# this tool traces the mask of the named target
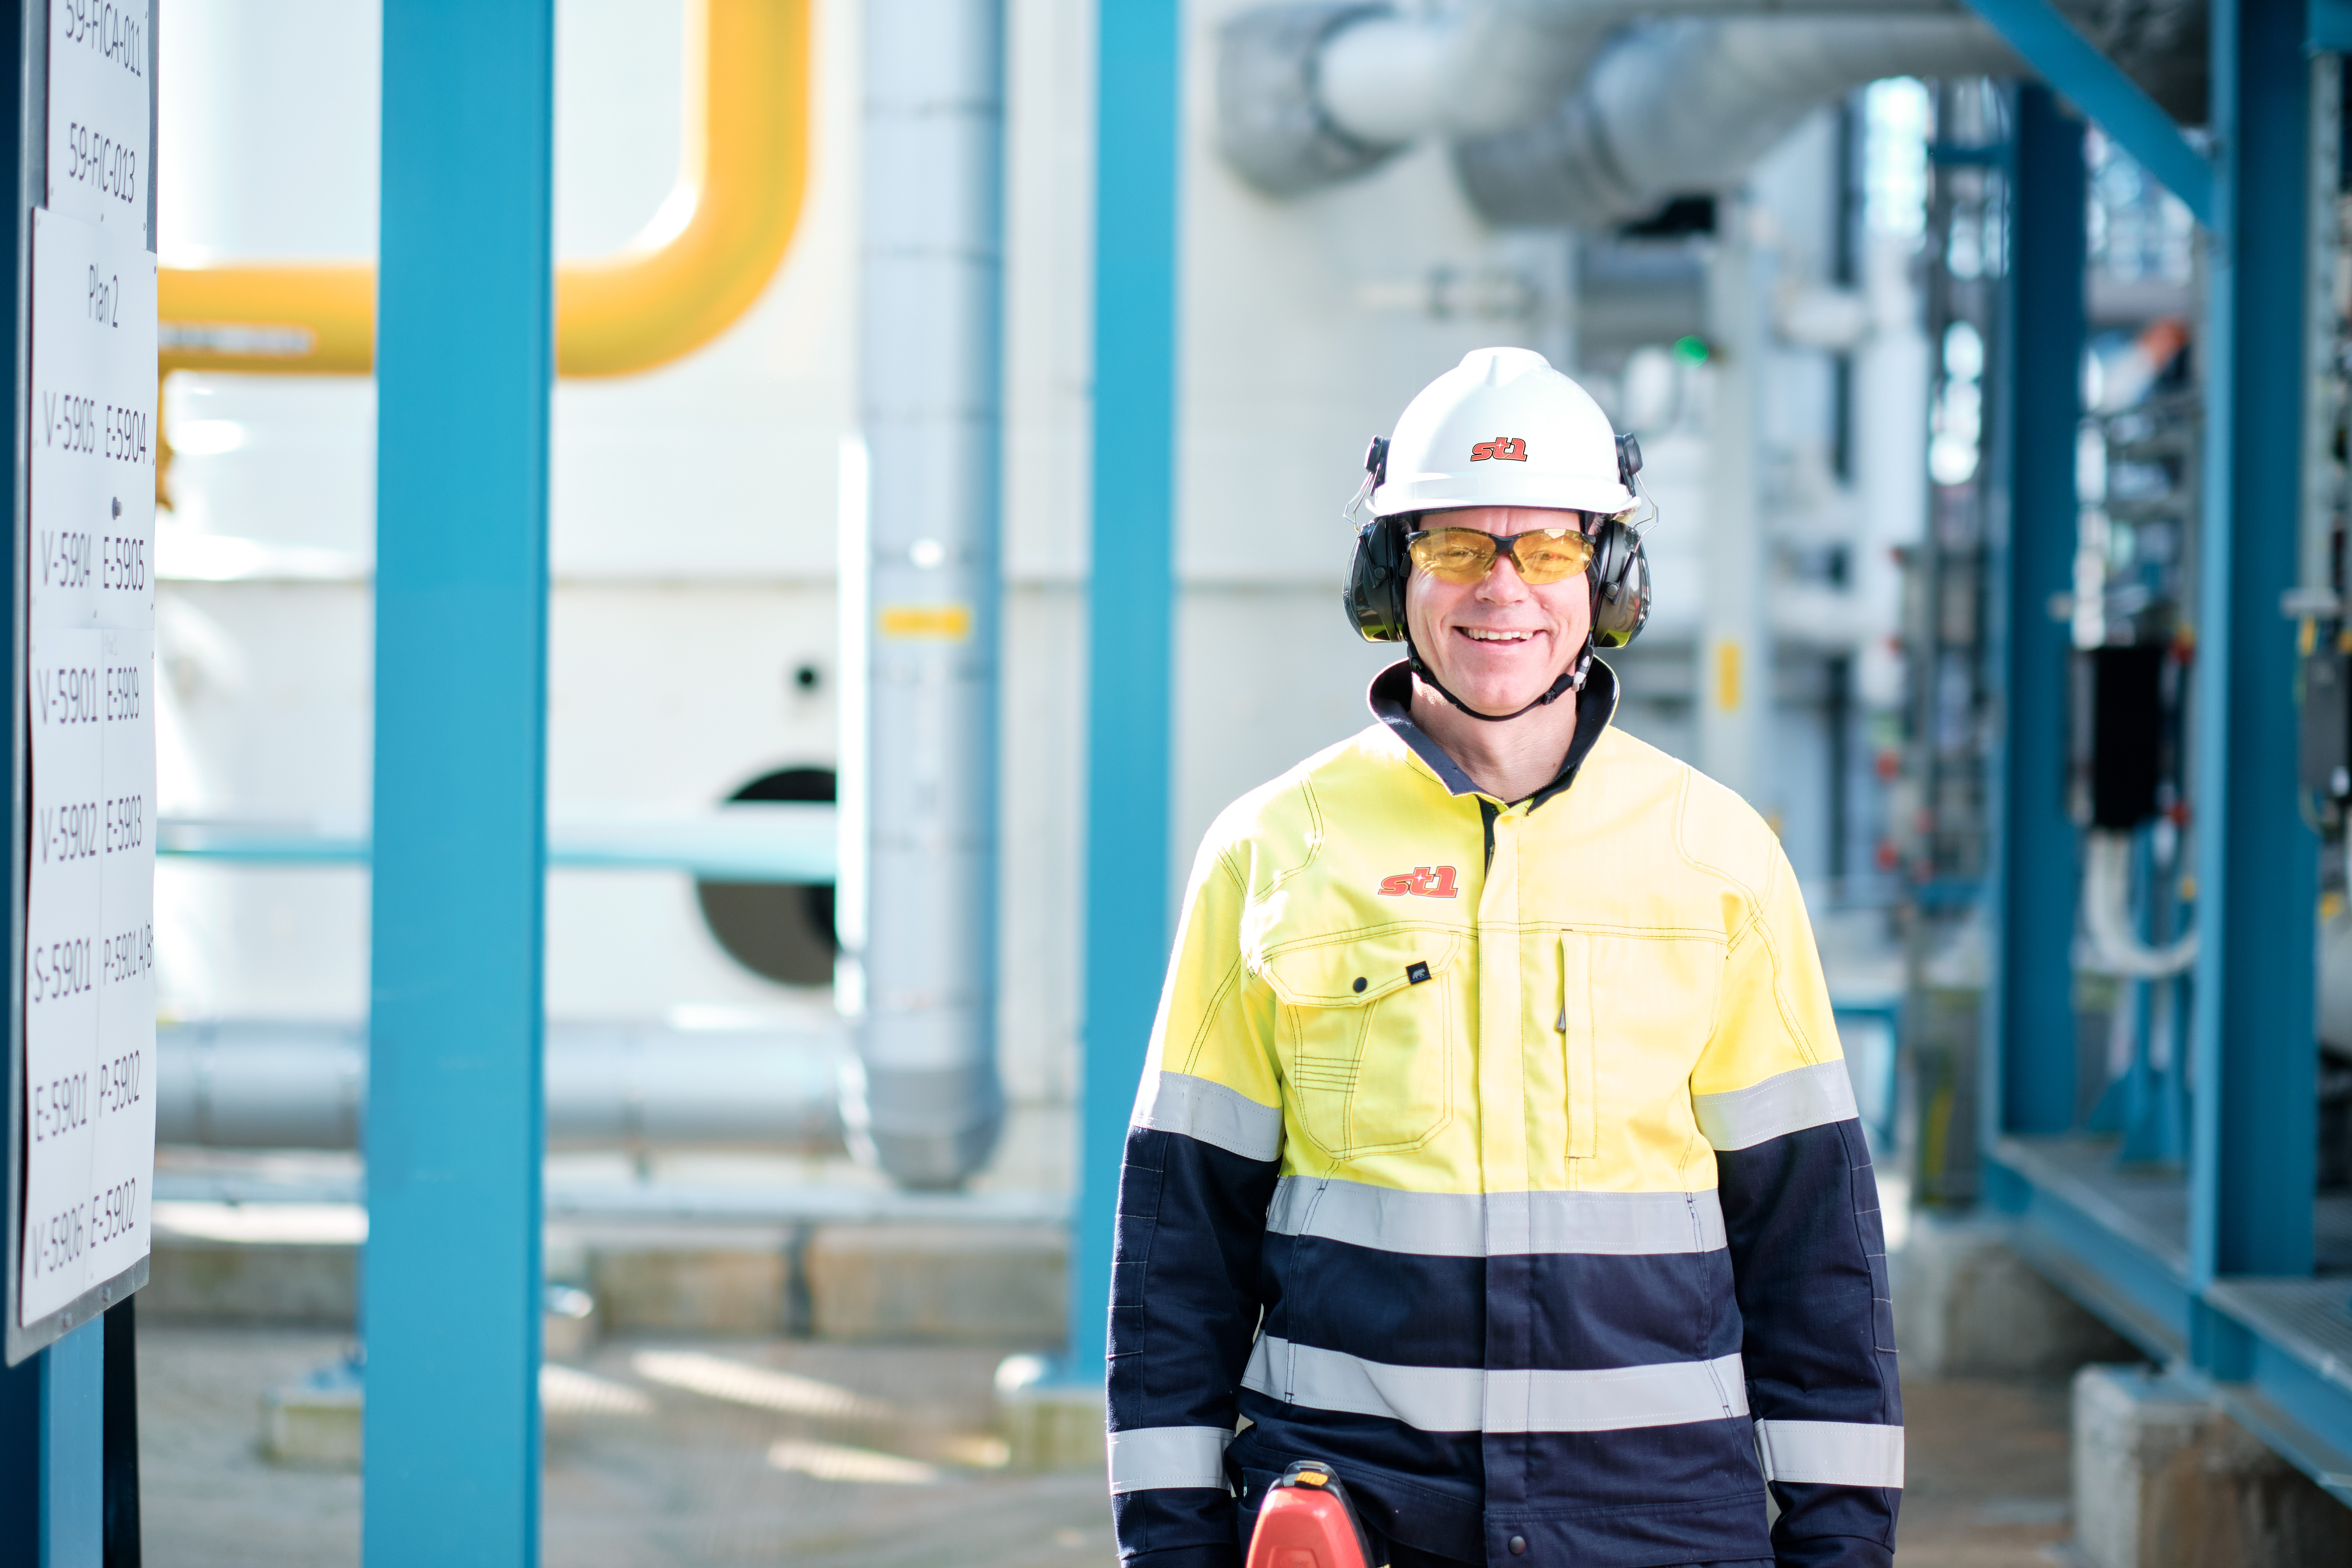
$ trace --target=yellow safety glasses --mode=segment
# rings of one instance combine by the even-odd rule
[[[1593,555],[1593,542],[1579,530],[1570,528],[1534,530],[1503,538],[1468,527],[1444,527],[1410,533],[1406,542],[1414,565],[1442,581],[1461,585],[1481,581],[1492,568],[1498,555],[1510,559],[1523,581],[1533,585],[1552,584],[1585,571]]]

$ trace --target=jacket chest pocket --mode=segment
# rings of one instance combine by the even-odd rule
[[[1556,1021],[1564,1117],[1560,1152],[1570,1161],[1597,1158],[1604,1142],[1626,1137],[1673,1148],[1690,1134],[1688,1080],[1713,1033],[1724,955],[1721,942],[1669,932],[1634,934],[1569,929],[1557,934],[1559,983]]]
[[[1261,972],[1279,1001],[1276,1047],[1293,1118],[1302,1132],[1335,1160],[1418,1148],[1451,1120],[1456,1089],[1461,937],[1446,932],[1406,931],[1352,935],[1285,946],[1265,955]]]

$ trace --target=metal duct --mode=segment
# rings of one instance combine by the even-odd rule
[[[227,1148],[298,1148],[344,1150],[357,1147],[364,1115],[367,1057],[364,1028],[252,1021],[159,1027],[157,1034],[156,1137],[159,1143]]]
[[[1314,68],[1318,100],[1339,127],[1362,142],[1392,147],[1429,134],[1474,135],[1513,129],[1537,121],[1576,84],[1607,33],[1642,12],[1623,0],[1575,4],[1553,0],[1480,0],[1455,10],[1409,16],[1391,14],[1355,22],[1332,34]]]
[[[954,1187],[979,1168],[994,1148],[1004,1113],[994,1058],[995,879],[1003,23],[1001,0],[878,0],[866,8],[860,348],[862,453],[845,464],[843,597],[855,690],[845,693],[844,874],[836,900],[845,954],[836,994],[858,1022],[858,1060],[845,1077],[843,1116],[853,1148],[910,1188]]]
[[[2014,74],[2020,64],[2006,49],[1983,53],[1989,35],[1956,0],[1468,0],[1458,6],[1417,11],[1322,1],[1245,11],[1222,26],[1218,73],[1218,142],[1227,163],[1261,191],[1288,196],[1356,177],[1428,134],[1473,138],[1457,161],[1482,212],[1498,223],[1589,221],[1571,215],[1603,211],[1609,222],[1643,215],[1662,196],[1727,184],[1776,139],[1728,117],[1712,89],[1727,80],[1752,89],[1778,79],[1797,90],[1808,68],[1835,82],[1810,89],[1803,104],[1885,75]],[[1587,104],[1598,77],[1571,92],[1620,29],[1671,16],[1772,21],[1801,29],[1776,43],[1752,32],[1729,35],[1716,48],[1685,40],[1680,65],[1704,76],[1634,75],[1657,116],[1679,121],[1666,139],[1683,155],[1710,148],[1695,126],[1729,126],[1731,135],[1686,183],[1652,185],[1609,156],[1641,159],[1651,143],[1587,121],[1622,102]],[[2206,0],[2060,0],[2059,10],[2179,121],[2204,120]],[[1905,54],[1898,35],[1869,35],[1870,24],[1934,19],[1969,24],[1927,54]],[[1742,82],[1745,47],[1757,47],[1755,83]],[[1649,194],[1649,205],[1626,210],[1628,185]],[[1801,30],[1819,22],[1841,26],[1815,38]],[[1864,58],[1872,47],[1891,51],[1874,68]],[[1859,51],[1837,72],[1840,51]]]
[[[1574,85],[1609,32],[1642,13],[1638,0],[1475,0],[1457,9],[1408,16],[1377,4],[1310,4],[1269,6],[1240,14],[1220,28],[1217,141],[1227,163],[1271,195],[1295,195],[1357,177],[1423,135],[1490,133],[1535,122]]]
[[[1361,142],[1339,127],[1318,101],[1317,64],[1323,46],[1334,32],[1359,19],[1384,15],[1381,5],[1344,3],[1273,6],[1244,13],[1226,22],[1219,31],[1218,145],[1226,162],[1259,190],[1276,195],[1295,195],[1352,179],[1389,158],[1399,147]]]
[[[1423,136],[1486,136],[1540,123],[1579,83],[1612,33],[1660,12],[1654,0],[1473,0],[1457,7],[1406,15],[1380,4],[1317,2],[1245,11],[1223,24],[1219,33],[1218,142],[1228,165],[1268,195],[1291,195],[1354,178]],[[1686,0],[1670,8],[1681,14],[1965,14],[1958,0]]]
[[[841,1146],[837,1078],[845,1057],[845,1043],[832,1036],[760,1031],[699,1031],[558,1024],[548,1029],[546,1102],[550,1146],[610,1148],[726,1146],[822,1150]],[[156,1092],[158,1142],[218,1148],[347,1150],[356,1148],[364,1117],[367,1058],[364,1032],[360,1026],[257,1021],[226,1021],[159,1029]]]
[[[1727,188],[1818,104],[1870,81],[1898,75],[2014,75],[2024,69],[2013,52],[1982,23],[1969,16],[1908,16],[1671,20],[1645,26],[1614,39],[1593,67],[1585,85],[1542,121],[1523,130],[1455,142],[1455,165],[1465,193],[1485,217],[1498,225],[1607,227],[1647,215],[1671,195]]]

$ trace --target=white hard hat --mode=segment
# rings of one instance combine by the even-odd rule
[[[1417,395],[1400,417],[1386,454],[1383,479],[1372,492],[1375,517],[1446,509],[1494,506],[1538,507],[1616,514],[1637,504],[1622,476],[1617,440],[1607,417],[1586,390],[1532,350],[1500,347],[1475,350]]]

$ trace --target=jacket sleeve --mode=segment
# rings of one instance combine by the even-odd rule
[[[1229,860],[1205,847],[1196,868],[1127,1140],[1119,1187],[1110,1311],[1108,1396],[1110,1485],[1120,1558],[1153,1568],[1237,1568],[1236,1517],[1222,1459],[1237,1422],[1237,1392],[1260,1317],[1259,1263],[1265,1216],[1276,1186],[1283,1125],[1273,1061],[1273,996],[1240,961],[1245,885]]]
[[[1790,868],[1775,843],[1738,904],[1714,1034],[1692,1082],[1699,1125],[1714,1150],[1744,1333],[1743,1356],[1760,1459],[1781,1511],[1772,1531],[1782,1567],[1890,1568],[1903,1478],[1903,1432],[1888,1275],[1875,1183],[1809,921]]]

